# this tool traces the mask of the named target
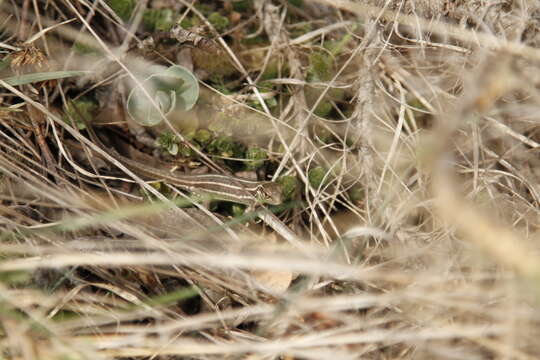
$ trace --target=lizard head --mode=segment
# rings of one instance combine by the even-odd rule
[[[273,182],[265,182],[257,186],[255,195],[257,199],[263,203],[274,205],[280,205],[283,201],[283,197],[282,188],[280,184]]]

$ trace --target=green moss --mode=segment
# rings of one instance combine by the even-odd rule
[[[227,136],[220,136],[211,142],[208,148],[209,152],[213,154],[221,157],[230,158],[236,157],[237,158],[243,158],[244,152],[242,148],[239,144],[235,143],[231,137]]]
[[[194,25],[195,27],[194,22],[192,17],[185,17],[179,23],[182,28],[187,30],[193,27]]]
[[[168,9],[149,9],[144,12],[143,18],[143,23],[145,27],[148,31],[170,31],[174,23],[172,10]]]
[[[106,2],[109,6],[122,20],[127,21],[130,19],[137,3],[137,0],[107,0]]]
[[[246,12],[253,9],[253,0],[241,0],[239,1],[233,1],[233,9],[238,12]]]
[[[208,20],[214,27],[218,32],[222,32],[226,30],[228,28],[229,24],[229,19],[223,16],[217,12],[213,12],[208,16]]]
[[[194,136],[194,140],[204,147],[210,143],[212,139],[212,134],[209,130],[203,129],[199,129],[195,132]]]
[[[316,167],[311,169],[308,171],[308,180],[311,186],[316,189],[320,188],[322,185],[328,183],[327,171],[324,168],[320,167]]]
[[[332,104],[330,102],[326,101],[321,101],[316,107],[314,112],[317,116],[325,118],[330,114],[333,108]]]
[[[78,129],[82,130],[86,128],[86,124],[85,119],[89,120],[93,117],[93,112],[97,109],[97,105],[95,101],[89,98],[82,98],[75,101],[69,102],[66,107],[65,114],[62,119],[67,123],[74,122]]]
[[[267,154],[265,150],[261,148],[257,147],[251,147],[253,148],[248,148],[246,152],[246,159],[250,161],[246,161],[246,169],[249,170],[256,170],[262,167],[267,159]]]
[[[328,54],[320,51],[314,51],[309,56],[309,61],[310,65],[309,72],[312,77],[314,81],[326,81],[330,80],[333,76],[334,71],[333,66],[333,61],[332,57]]]
[[[278,183],[281,185],[282,189],[283,200],[285,201],[294,199],[296,196],[299,188],[299,184],[297,178],[294,176],[288,175],[290,176],[283,176],[279,178]]]

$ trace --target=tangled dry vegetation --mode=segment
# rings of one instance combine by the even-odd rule
[[[1,357],[8,359],[474,359],[537,359],[540,355],[540,244],[540,107],[540,4],[525,0],[344,1],[316,0],[169,1],[1,0],[0,143],[2,251],[0,293]],[[176,207],[190,195],[165,181],[139,177],[99,148],[87,135],[90,123],[104,142],[147,164],[165,160],[186,171],[226,171],[281,183],[285,203],[254,210],[223,202],[209,206]],[[171,112],[158,126],[144,127],[133,121],[126,110],[127,97],[140,72],[154,65],[180,64],[195,73],[202,91],[193,110]]]

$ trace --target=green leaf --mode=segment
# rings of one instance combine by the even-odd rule
[[[85,75],[91,73],[88,71],[57,71],[55,72],[49,72],[33,73],[16,76],[3,79],[2,80],[11,86],[15,86],[44,81],[64,78]]]
[[[179,65],[175,65],[168,68],[159,66],[151,68],[149,76],[142,80],[142,87],[136,87],[130,92],[127,103],[128,113],[132,119],[144,126],[153,126],[159,124],[163,119],[160,112],[167,115],[176,110],[186,111],[191,109],[195,104],[199,96],[199,87],[198,82],[194,75],[187,69]],[[154,105],[148,95],[153,99]]]
[[[2,70],[6,68],[10,65],[11,60],[10,59],[8,55],[1,60],[0,61],[0,70]]]
[[[167,150],[171,155],[176,156],[178,153],[179,148],[177,143],[171,143],[167,149]]]
[[[156,141],[158,146],[160,146],[163,151],[167,151],[170,154],[174,156],[178,154],[179,147],[178,146],[178,140],[176,136],[170,132],[166,132],[162,133]]]

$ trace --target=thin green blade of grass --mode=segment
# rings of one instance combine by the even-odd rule
[[[52,80],[85,75],[92,73],[89,71],[58,71],[54,72],[43,72],[27,74],[16,76],[6,78],[1,80],[12,86],[16,86],[28,84],[38,82]]]
[[[173,291],[165,294],[150,298],[144,301],[146,305],[154,307],[163,306],[167,306],[175,304],[180,301],[184,301],[192,298],[199,295],[199,291],[194,287],[190,286]]]

